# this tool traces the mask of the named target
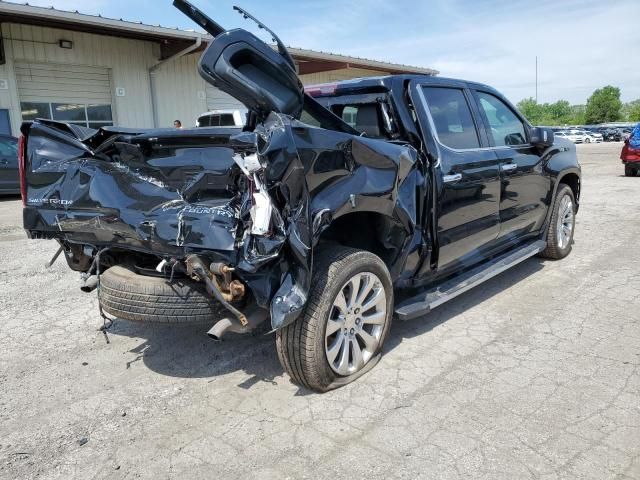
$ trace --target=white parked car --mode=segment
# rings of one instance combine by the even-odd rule
[[[589,143],[585,140],[589,138],[589,142],[591,141],[589,137],[574,130],[570,131],[559,131],[554,133],[554,136],[565,138],[577,144],[582,143]]]
[[[592,143],[590,142],[598,143],[603,141],[603,134],[586,130],[578,129],[572,129],[568,132],[574,134],[581,135],[585,136],[584,143]]]
[[[196,122],[196,127],[244,127],[247,111],[227,109],[229,110],[213,110],[204,113],[199,116]]]

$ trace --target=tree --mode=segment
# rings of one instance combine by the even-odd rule
[[[520,112],[534,125],[554,125],[575,124],[573,108],[567,100],[560,100],[551,104],[547,103],[543,104],[539,104],[532,98],[528,98],[521,101],[516,105]],[[585,121],[582,116],[578,120]]]
[[[567,123],[574,125],[583,125],[587,123],[585,119],[586,113],[586,105],[573,105],[571,108],[571,115],[570,119]]]
[[[572,112],[571,106],[569,102],[565,100],[560,100],[552,104],[550,103],[546,109],[549,115],[553,121],[552,123],[556,125],[568,123],[570,121]]]
[[[622,104],[620,100],[620,89],[609,85],[594,91],[587,101],[585,116],[585,123],[592,124],[615,121],[619,120],[621,117]]]
[[[533,125],[537,125],[541,124],[542,116],[542,110],[541,105],[538,104],[535,99],[530,97],[522,100],[517,104],[517,108],[528,121]]]
[[[640,122],[640,99],[625,104],[624,109],[626,112],[626,120],[633,122]]]

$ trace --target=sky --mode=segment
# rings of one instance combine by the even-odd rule
[[[610,84],[619,87],[625,102],[640,98],[640,65],[637,60],[640,44],[640,0],[397,0],[191,0],[195,4],[225,28],[242,27],[253,30],[253,25],[231,10],[236,3],[274,30],[286,45],[438,69],[441,75],[486,83],[498,89],[515,103],[522,99],[535,96],[535,63],[538,56],[538,102],[543,103],[564,99],[574,104],[584,104],[593,90]],[[29,0],[29,4],[94,14],[157,25],[193,29],[198,27],[172,6],[170,0]]]

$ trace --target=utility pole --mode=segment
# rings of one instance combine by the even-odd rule
[[[535,61],[535,95],[536,105],[538,102],[538,58],[536,54]]]

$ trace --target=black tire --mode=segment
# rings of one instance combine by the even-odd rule
[[[633,177],[636,176],[637,172],[631,165],[625,165],[625,176],[629,177]]]
[[[118,318],[132,321],[162,324],[184,324],[211,323],[220,317],[224,308],[208,295],[204,286],[189,279],[181,279],[170,282],[165,278],[140,275],[122,266],[112,266],[100,276],[99,297],[100,305],[105,312]]]
[[[381,356],[382,347],[390,328],[393,314],[393,288],[391,278],[386,266],[380,258],[370,252],[341,246],[331,246],[314,255],[318,260],[314,267],[312,284],[305,312],[293,323],[278,331],[276,335],[276,348],[281,364],[294,383],[318,392],[325,392],[352,382],[373,368]],[[376,352],[361,370],[347,376],[340,376],[332,370],[325,353],[325,331],[334,300],[347,281],[354,276],[363,272],[372,272],[380,279],[386,295],[386,319]]]
[[[552,259],[561,259],[566,257],[572,250],[573,238],[575,230],[575,197],[571,188],[567,185],[561,183],[558,188],[554,202],[552,214],[547,231],[546,238],[547,245],[544,251],[540,253],[540,257]],[[569,196],[573,206],[573,227],[571,231],[570,239],[565,247],[560,246],[558,240],[558,221],[559,211],[562,200],[565,196]]]

